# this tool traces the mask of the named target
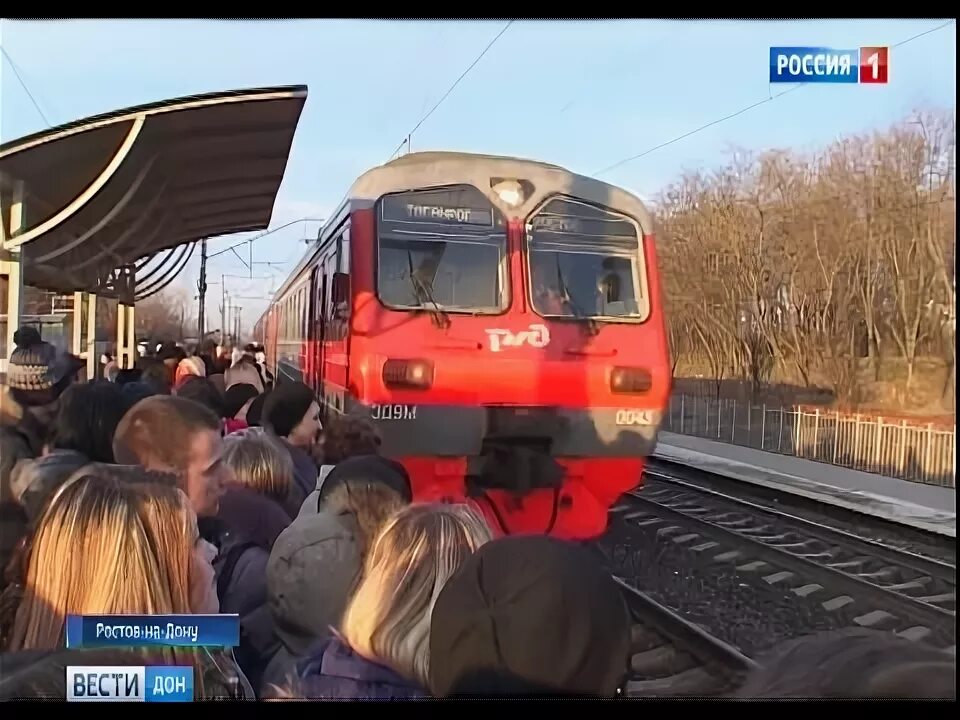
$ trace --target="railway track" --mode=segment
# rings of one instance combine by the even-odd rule
[[[757,664],[736,649],[651,598],[614,574],[614,579],[622,588],[635,623],[632,630],[630,676],[623,693],[628,697],[696,696],[714,696],[732,690],[738,680]]]
[[[847,624],[892,631],[907,639],[923,641],[955,653],[956,566],[895,548],[844,531],[687,482],[671,474],[649,470],[643,488],[628,495],[612,512],[620,521],[655,531],[658,538],[675,544],[713,563],[733,563],[741,576],[754,576],[758,582],[789,588],[801,602],[819,602],[823,609],[842,616]]]

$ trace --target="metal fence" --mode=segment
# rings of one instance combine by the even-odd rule
[[[921,424],[905,420],[803,407],[783,407],[753,404],[738,400],[673,395],[663,425],[663,430],[842,466],[928,484],[955,487],[956,428],[930,423]]]

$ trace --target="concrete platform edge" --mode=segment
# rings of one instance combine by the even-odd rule
[[[857,490],[852,490],[830,486],[765,467],[745,463],[727,458],[718,457],[685,448],[680,448],[659,442],[653,454],[653,458],[684,465],[737,480],[792,494],[939,535],[956,538],[956,514],[944,512],[892,498]]]

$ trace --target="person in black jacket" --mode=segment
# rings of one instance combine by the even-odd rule
[[[322,428],[319,405],[312,389],[300,382],[287,382],[279,385],[266,396],[260,424],[280,439],[294,463],[294,484],[285,504],[292,517],[296,515],[307,496],[316,489],[319,469],[314,457],[314,451],[319,441]]]
[[[27,530],[27,518],[19,501],[22,488],[13,487],[14,471],[18,464],[38,457],[43,453],[62,393],[76,380],[76,375],[83,366],[82,361],[74,356],[58,352],[52,345],[42,340],[35,328],[23,327],[14,334],[14,341],[17,346],[10,357],[6,375],[6,385],[0,388],[0,540],[0,571],[5,570]],[[7,585],[5,579],[0,584],[0,590]]]
[[[204,536],[214,537],[220,553],[214,562],[221,612],[239,614],[241,627],[240,646],[234,650],[237,661],[255,689],[259,688],[265,667],[278,650],[279,644],[267,602],[266,567],[275,540],[292,521],[282,505],[293,482],[293,463],[277,439],[258,429],[254,431],[241,431],[224,439],[223,463],[232,470],[233,479],[221,499],[217,519],[205,523]]]

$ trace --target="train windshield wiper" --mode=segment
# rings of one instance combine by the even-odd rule
[[[598,331],[597,321],[592,317],[585,314],[574,300],[569,292],[560,264],[559,257],[559,253],[555,253],[558,288],[562,299],[571,309],[575,318],[585,322],[588,333],[594,336]]]
[[[439,328],[444,328],[449,326],[450,322],[448,315],[444,312],[433,296],[432,291],[429,285],[418,277],[414,269],[414,264],[411,250],[407,248],[407,253],[409,273],[410,280],[417,300],[422,306],[425,300],[434,307],[433,309],[423,308],[430,313],[433,324]]]

